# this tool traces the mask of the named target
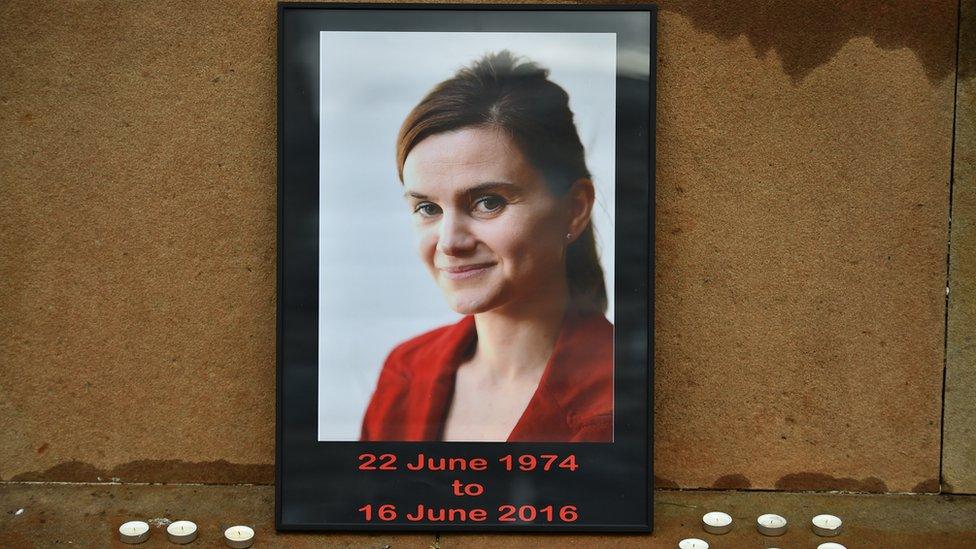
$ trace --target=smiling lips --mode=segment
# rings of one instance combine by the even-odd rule
[[[480,275],[486,271],[491,267],[495,265],[494,263],[479,263],[477,264],[473,264],[461,266],[439,268],[445,277],[451,280],[460,280],[469,278]]]

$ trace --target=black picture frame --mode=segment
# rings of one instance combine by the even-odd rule
[[[654,233],[656,9],[655,4],[609,5],[278,4],[278,181],[275,523],[279,531],[322,530],[584,532],[648,532],[652,530]],[[615,185],[617,210],[614,240],[616,250],[614,360],[614,443],[321,442],[317,440],[319,207],[318,32],[324,30],[566,32],[613,32],[617,43]],[[419,453],[432,457],[485,458],[488,471],[360,470],[363,454],[396,456],[400,463],[414,460]],[[558,455],[560,460],[572,453],[577,469],[560,468],[505,471],[498,460],[505,455]],[[487,520],[408,521],[418,504],[439,508],[487,509]],[[451,495],[452,480],[481,483],[486,489],[483,496],[462,498]],[[378,521],[379,505],[395,505],[396,519]],[[515,522],[499,521],[504,505],[512,505]],[[361,508],[373,504],[368,522]]]

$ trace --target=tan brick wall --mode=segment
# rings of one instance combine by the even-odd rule
[[[655,374],[656,473],[662,486],[925,491],[938,490],[950,164],[955,73],[956,2],[881,2],[795,4],[776,2],[663,2],[659,18]],[[274,2],[119,2],[45,3],[10,1],[0,6],[0,397],[0,479],[271,483],[274,452],[276,14]]]

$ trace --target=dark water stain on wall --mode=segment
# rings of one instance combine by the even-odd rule
[[[760,58],[775,50],[782,61],[785,71],[796,84],[813,70],[828,61],[850,40],[857,37],[869,37],[880,47],[887,50],[910,48],[922,63],[928,79],[934,83],[952,74],[955,67],[955,41],[958,3],[951,0],[937,0],[921,3],[910,0],[871,0],[856,2],[828,2],[809,0],[782,2],[774,0],[746,0],[735,2],[715,0],[676,0],[661,2],[662,10],[674,12],[689,18],[697,29],[727,40],[744,34]]]
[[[654,475],[654,488],[661,489],[679,489],[680,487],[675,481]]]
[[[914,486],[912,490],[913,493],[940,493],[941,489],[941,486],[938,479],[933,478],[921,482]]]
[[[976,3],[972,0],[962,0],[960,17],[962,21],[959,30],[959,50],[958,61],[959,65],[958,70],[958,79],[963,80],[976,77]]]
[[[713,483],[712,488],[717,489],[735,490],[736,489],[747,489],[751,487],[751,482],[748,478],[741,474],[728,474],[720,477]]]
[[[206,462],[188,462],[177,460],[138,460],[116,466],[110,469],[101,469],[80,461],[70,461],[61,463],[43,471],[25,472],[12,477],[11,481],[91,482],[112,482],[114,478],[121,482],[170,483],[235,484],[274,484],[274,468],[272,464],[236,464],[221,460]]]
[[[880,479],[873,477],[868,477],[862,480],[851,478],[840,478],[825,474],[808,472],[785,475],[775,483],[776,490],[795,491],[832,491],[837,490],[841,491],[862,492],[883,493],[888,491],[886,484]]]

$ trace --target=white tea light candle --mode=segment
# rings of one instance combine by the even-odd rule
[[[846,547],[838,543],[830,542],[819,544],[817,549],[846,549]]]
[[[842,522],[840,518],[829,514],[816,515],[812,520],[812,526],[814,533],[820,536],[827,537],[835,536],[841,533],[842,526]]]
[[[702,518],[702,526],[705,531],[714,534],[724,534],[730,531],[732,527],[732,517],[725,513],[716,511],[705,513]]]
[[[195,523],[185,520],[180,520],[167,525],[167,535],[170,541],[177,544],[187,544],[195,540],[197,536],[197,527]]]
[[[119,528],[119,534],[121,542],[128,544],[138,544],[144,542],[148,539],[150,532],[149,524],[143,521],[129,521],[122,524]]]
[[[767,536],[778,536],[785,533],[788,525],[787,521],[784,517],[774,514],[765,514],[758,517],[757,522],[757,528],[760,533]]]
[[[240,525],[227,528],[224,533],[225,541],[228,546],[237,549],[244,549],[252,546],[254,539],[254,530],[247,526]]]
[[[680,541],[678,545],[679,549],[709,549],[709,544],[703,540],[695,538],[688,538]]]

